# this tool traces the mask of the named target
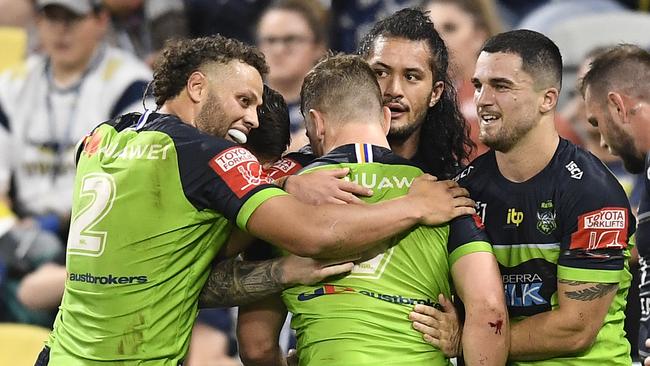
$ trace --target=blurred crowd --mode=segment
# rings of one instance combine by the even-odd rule
[[[63,292],[65,277],[65,244],[70,220],[76,143],[98,123],[129,111],[140,111],[154,102],[145,97],[155,59],[167,39],[219,34],[257,45],[266,57],[270,70],[265,82],[283,96],[290,108],[291,151],[296,151],[308,143],[300,109],[300,91],[303,77],[327,51],[354,52],[360,39],[376,21],[404,7],[420,6],[426,9],[449,50],[462,113],[471,126],[471,138],[478,146],[471,159],[488,150],[478,139],[478,122],[473,101],[474,88],[470,80],[479,50],[486,39],[504,30],[526,28],[544,33],[559,45],[564,57],[565,83],[556,125],[561,135],[589,150],[608,166],[624,187],[633,206],[638,206],[640,178],[625,171],[621,161],[602,146],[599,132],[586,121],[583,102],[577,84],[588,68],[591,60],[610,46],[624,41],[650,47],[650,2],[633,0],[530,0],[526,1],[508,0],[277,0],[0,0],[0,211],[0,322],[28,323],[50,328]],[[188,365],[237,365],[232,313],[229,309],[202,310],[194,327]],[[628,300],[628,335],[635,358],[640,314],[637,285],[632,285]],[[637,261],[631,270],[638,278]],[[285,345],[290,348],[291,337],[287,335]]]

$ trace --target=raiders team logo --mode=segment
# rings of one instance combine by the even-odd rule
[[[552,200],[546,200],[540,204],[540,208],[537,212],[537,223],[536,227],[542,234],[549,235],[556,229],[557,225],[555,220],[556,216]]]

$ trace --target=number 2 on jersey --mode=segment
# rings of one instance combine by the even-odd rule
[[[85,198],[91,201],[79,211],[72,221],[67,246],[68,254],[74,255],[99,256],[103,253],[107,234],[107,232],[93,230],[93,227],[103,219],[108,213],[112,207],[115,196],[115,181],[111,175],[102,173],[94,173],[86,175],[82,178],[81,189],[79,196],[80,201]]]

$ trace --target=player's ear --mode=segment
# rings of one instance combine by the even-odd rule
[[[324,120],[323,116],[321,112],[315,109],[310,109],[309,112],[310,117],[312,120],[314,124],[314,130],[316,135],[315,137],[320,141],[322,141],[324,137],[325,133],[325,127]]]
[[[607,96],[607,106],[611,116],[619,123],[627,123],[628,119],[627,113],[627,109],[622,97],[619,93],[615,92],[609,92]]]
[[[391,114],[390,110],[387,106],[383,106],[382,109],[382,127],[384,134],[384,135],[388,135],[389,129],[390,131]]]
[[[188,78],[186,86],[186,91],[190,100],[194,103],[200,103],[202,99],[207,93],[207,89],[208,81],[206,77],[202,72],[198,71],[194,71]]]
[[[431,107],[435,106],[441,97],[443,92],[444,92],[444,82],[442,81],[438,81],[434,84],[429,103],[429,107]]]
[[[552,87],[547,89],[544,93],[542,97],[542,101],[539,107],[539,111],[544,114],[550,112],[556,107],[559,96],[559,92],[557,88]]]

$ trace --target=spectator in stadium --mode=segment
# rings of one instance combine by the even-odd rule
[[[583,79],[582,90],[585,100],[587,120],[601,132],[601,143],[611,153],[620,157],[630,173],[648,172],[647,155],[650,150],[650,96],[647,91],[647,86],[650,82],[650,53],[635,45],[624,44],[613,48],[595,57]],[[638,214],[639,223],[636,234],[636,246],[638,251],[641,270],[640,296],[641,304],[641,316],[639,332],[639,356],[649,364],[650,349],[644,342],[649,336],[650,324],[648,306],[650,284],[647,279],[648,263],[650,256],[650,225],[647,220],[650,209],[650,179],[647,174],[642,174],[644,182]]]
[[[137,56],[151,66],[155,58],[167,39],[187,37],[189,33],[184,2],[183,0],[103,0],[104,4],[110,12],[111,20],[107,37],[110,43]]]
[[[624,191],[613,175],[597,158],[558,136],[553,121],[561,84],[562,60],[557,46],[542,34],[527,30],[517,30],[493,36],[482,48],[472,80],[475,87],[475,99],[481,126],[481,140],[492,149],[477,159],[458,176],[459,183],[467,188],[476,202],[500,265],[511,324],[509,363],[513,365],[569,364],[593,362],[621,365],[630,365],[630,346],[624,335],[623,324],[625,300],[631,277],[626,263],[629,257],[628,240],[634,232],[636,223]],[[417,305],[413,317],[415,328],[429,335],[433,345],[448,337],[441,312],[431,307]]]
[[[130,113],[101,124],[89,134],[79,148],[73,212],[78,213],[71,225],[67,249],[68,278],[62,303],[51,336],[36,363],[68,364],[91,360],[109,360],[135,364],[147,360],[163,360],[171,366],[181,362],[185,356],[201,290],[204,284],[219,295],[206,300],[225,306],[256,298],[268,288],[276,290],[285,284],[308,283],[351,269],[351,263],[330,266],[349,255],[368,249],[376,243],[417,224],[440,224],[460,215],[474,212],[462,189],[426,176],[415,178],[406,197],[372,205],[321,205],[316,216],[314,206],[302,203],[271,184],[252,154],[236,144],[246,142],[246,133],[258,125],[257,108],[262,102],[262,76],[268,69],[260,52],[237,41],[217,36],[170,43],[154,72],[153,90],[158,110],[145,113]],[[208,279],[210,264],[228,239],[232,225],[299,255],[330,259],[321,261],[292,256],[269,262],[251,264],[232,259],[219,260],[215,266],[224,268],[225,285],[214,289]]]
[[[269,64],[269,72],[266,81],[270,87],[279,92],[285,99],[289,107],[292,143],[289,151],[295,151],[308,143],[305,133],[304,122],[299,109],[299,93],[303,78],[320,57],[324,56],[327,46],[326,13],[317,0],[279,0],[270,4],[261,16],[257,29],[257,43],[260,49],[264,53]]]
[[[32,56],[22,64],[9,70],[0,77],[0,164],[0,199],[9,205],[23,220],[14,224],[10,232],[3,236],[3,248],[13,255],[7,266],[10,270],[2,290],[3,319],[51,326],[54,315],[46,311],[33,311],[18,300],[18,285],[24,276],[44,265],[63,257],[64,246],[41,230],[49,230],[63,239],[67,233],[74,172],[73,157],[74,145],[97,121],[110,118],[115,114],[138,108],[146,84],[150,78],[150,71],[134,58],[103,45],[102,39],[107,21],[106,13],[99,4],[88,1],[38,1],[36,3],[36,27],[45,54]],[[9,178],[13,175],[16,195],[10,196]]]
[[[149,69],[142,63],[126,53],[105,45],[103,41],[109,17],[99,0],[37,0],[37,28],[44,55],[33,55],[21,66],[7,72],[0,77],[0,138],[11,149],[11,153],[0,156],[0,195],[6,197],[9,193],[6,177],[12,174],[15,179],[15,195],[12,200],[12,208],[21,218],[31,218],[43,228],[65,237],[70,216],[74,171],[74,145],[99,121],[103,121],[128,111],[140,110],[143,93],[151,77]]]

